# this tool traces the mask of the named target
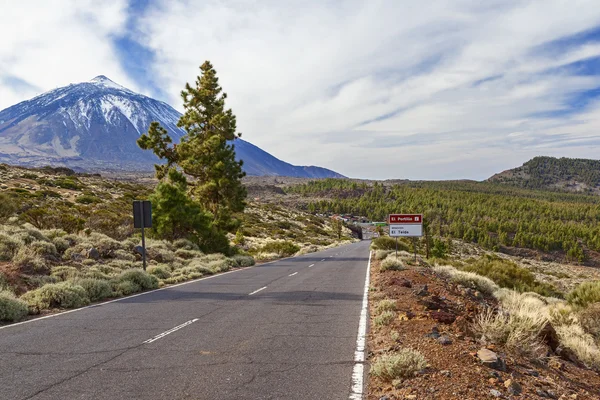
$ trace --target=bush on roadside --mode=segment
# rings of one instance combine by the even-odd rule
[[[371,247],[376,250],[396,250],[396,239],[386,236],[381,237],[375,238],[372,242]],[[409,247],[406,243],[398,239],[397,246],[398,251],[410,251]]]
[[[92,278],[84,278],[80,279],[76,279],[71,282],[75,285],[78,285],[84,288],[91,302],[99,301],[113,296],[113,292],[112,288],[110,284],[107,280]]]
[[[131,269],[124,271],[112,280],[114,283],[118,284],[127,281],[132,283],[138,287],[142,290],[156,289],[158,286],[158,280],[155,276],[151,275],[144,271],[140,269]]]
[[[398,271],[406,269],[399,258],[397,259],[393,256],[389,256],[381,263],[380,268],[381,271],[393,270]]]
[[[247,267],[255,265],[255,261],[253,257],[249,256],[237,255],[233,257],[233,261],[235,262],[237,267]]]
[[[150,274],[158,278],[163,280],[168,278],[172,275],[171,274],[167,267],[162,265],[159,265],[155,266],[150,266],[147,270]]]
[[[383,326],[388,325],[395,319],[396,315],[394,311],[389,310],[381,312],[378,316],[375,317],[373,321],[374,321],[375,326]]]
[[[7,322],[16,322],[24,318],[28,313],[28,308],[27,303],[15,297],[13,293],[7,290],[0,290],[0,321]]]
[[[421,353],[415,350],[405,348],[394,354],[384,354],[376,358],[373,362],[370,373],[382,379],[389,381],[396,379],[407,379],[413,377],[420,371],[426,368],[428,365],[427,361]]]
[[[376,306],[375,308],[377,313],[379,314],[385,311],[395,311],[396,309],[396,301],[391,299],[384,299],[380,301],[379,301]]]
[[[61,282],[53,284],[47,284],[37,289],[27,292],[20,298],[28,304],[30,312],[36,314],[46,309],[59,308],[75,308],[87,305],[90,301],[84,288],[78,285],[75,285],[69,282]]]
[[[377,260],[382,260],[386,258],[392,251],[390,250],[376,250],[374,254],[374,258]]]
[[[289,241],[273,241],[275,242],[270,242],[264,245],[260,250],[261,253],[276,253],[280,257],[288,257],[293,255],[300,250],[300,247],[294,243]]]

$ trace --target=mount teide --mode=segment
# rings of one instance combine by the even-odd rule
[[[88,82],[73,84],[47,92],[30,100],[19,103],[0,112],[0,162],[31,166],[60,165],[87,170],[109,169],[140,170],[150,170],[158,160],[150,151],[141,150],[136,143],[137,138],[146,131],[152,121],[157,121],[168,130],[175,142],[186,132],[177,127],[177,122],[181,114],[167,104],[134,92],[119,85],[104,76],[99,76]],[[319,178],[324,177],[343,177],[339,174],[325,168],[296,166],[284,162],[246,141],[240,139],[235,141],[237,158],[244,160],[244,169],[250,175],[263,175]]]

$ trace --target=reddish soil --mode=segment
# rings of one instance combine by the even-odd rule
[[[395,387],[389,382],[373,376],[369,377],[368,400],[421,399],[489,399],[493,398],[538,399],[550,398],[561,399],[600,399],[600,375],[592,370],[582,368],[556,357],[543,360],[529,360],[517,355],[507,353],[499,346],[486,346],[506,361],[506,372],[495,370],[483,365],[476,356],[476,352],[483,347],[470,332],[470,320],[486,305],[494,305],[495,301],[476,292],[448,283],[425,268],[379,272],[378,262],[373,262],[371,274],[371,286],[377,290],[370,292],[370,316],[376,315],[374,307],[381,298],[396,299],[398,317],[388,326],[381,327],[371,326],[368,345],[370,362],[379,354],[391,352],[400,348],[412,348],[422,353],[429,363],[429,367],[413,378],[404,381]],[[451,340],[452,344],[442,345],[437,339],[427,336],[435,328]],[[509,379],[521,386],[520,395],[510,394],[506,386]],[[391,335],[393,331],[398,332],[398,339],[394,342]]]

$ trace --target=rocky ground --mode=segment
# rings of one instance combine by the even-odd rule
[[[496,300],[480,293],[448,282],[438,276],[423,262],[401,271],[380,271],[379,261],[373,260],[371,274],[370,311],[372,319],[379,311],[375,308],[381,299],[391,299],[395,301],[395,317],[389,325],[371,324],[368,346],[370,363],[381,354],[392,354],[401,349],[409,348],[420,352],[428,362],[428,367],[409,379],[393,382],[370,375],[368,387],[368,400],[420,399],[485,399],[489,398],[556,399],[600,399],[600,376],[595,372],[549,353],[549,358],[533,360],[510,353],[500,346],[482,344],[471,331],[471,320],[486,306],[494,307]]]

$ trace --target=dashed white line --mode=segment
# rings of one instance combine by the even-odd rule
[[[368,294],[370,277],[371,255],[370,255],[366,275],[361,312],[354,359],[355,363],[353,368],[351,392],[348,400],[362,400],[364,388],[364,375],[365,353],[365,345],[367,329],[368,305]]]
[[[325,259],[320,260],[323,261],[325,261]]]
[[[308,269],[309,268],[311,268],[316,264],[313,264],[309,265]]]
[[[154,337],[143,342],[143,343],[147,344],[151,343],[168,335],[185,327],[197,321],[198,321],[197,317],[196,319],[190,320],[182,324],[162,333]]]
[[[249,294],[249,295],[253,295],[267,288],[267,286],[263,287],[250,293]]]
[[[290,277],[295,275],[299,273],[298,272],[294,272],[294,273],[287,275]]]

